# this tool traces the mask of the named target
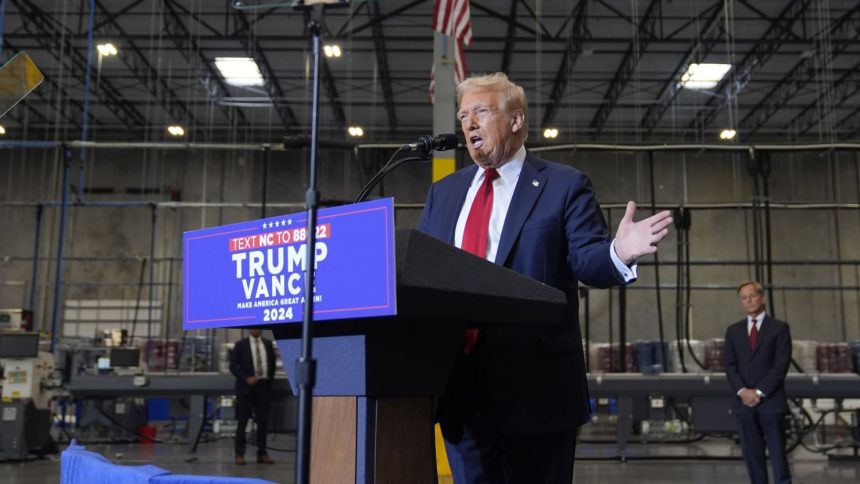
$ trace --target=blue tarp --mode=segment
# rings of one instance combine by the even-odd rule
[[[67,449],[63,451],[61,458],[61,471],[60,484],[222,484],[276,484],[271,481],[253,478],[210,476],[175,475],[166,470],[153,465],[129,466],[116,465],[100,454],[87,450],[73,439]]]

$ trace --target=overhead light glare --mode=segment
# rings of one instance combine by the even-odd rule
[[[553,139],[557,138],[558,134],[558,129],[554,128],[546,128],[543,133],[545,139]]]
[[[691,63],[687,70],[682,76],[680,82],[681,86],[688,89],[699,90],[715,88],[731,68],[731,64],[721,64],[703,63],[701,64]]]
[[[116,47],[111,43],[106,43],[102,44],[98,44],[97,47],[98,52],[101,57],[105,57],[117,55],[118,51]]]
[[[4,135],[6,134],[6,130],[4,126],[0,125],[0,135]]]
[[[184,135],[185,133],[184,128],[180,126],[176,125],[172,125],[167,128],[168,133],[175,137],[179,137]]]
[[[330,44],[323,47],[324,55],[329,58],[338,58],[342,56],[342,51],[339,45],[334,44]]]
[[[244,57],[219,57],[215,58],[215,66],[219,71],[227,84],[240,87],[251,86],[264,86],[264,81],[261,72],[257,64],[252,58]]]
[[[362,128],[358,126],[351,126],[348,128],[348,132],[351,136],[355,137],[359,137],[363,136],[364,132]]]
[[[721,140],[731,140],[735,138],[736,134],[736,130],[732,129],[724,129],[720,132],[719,136]]]

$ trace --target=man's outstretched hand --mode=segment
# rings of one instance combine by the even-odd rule
[[[655,253],[657,249],[657,245],[668,233],[669,227],[673,222],[670,211],[663,211],[637,222],[633,221],[637,206],[630,200],[627,205],[625,214],[619,223],[615,238],[615,251],[619,258],[624,264],[629,265],[643,255]]]

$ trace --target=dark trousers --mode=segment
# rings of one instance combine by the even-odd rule
[[[754,409],[744,415],[736,415],[745,463],[751,484],[768,484],[767,465],[765,452],[766,448],[771,460],[774,482],[780,484],[791,484],[791,477],[785,450],[784,419],[784,414],[763,414]]]
[[[497,427],[479,414],[474,414],[464,426],[462,439],[455,444],[446,439],[445,446],[455,484],[571,484],[573,480],[574,463],[577,429],[549,434],[507,436],[500,433]]]
[[[235,454],[244,456],[246,444],[245,428],[253,413],[257,426],[256,441],[258,457],[266,454],[267,427],[268,423],[270,392],[270,382],[266,379],[260,381],[255,385],[250,387],[247,393],[237,394],[237,412],[238,424],[235,441]]]

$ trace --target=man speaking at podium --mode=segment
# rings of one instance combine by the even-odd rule
[[[588,394],[578,316],[577,281],[602,288],[630,283],[636,279],[636,262],[639,256],[656,252],[656,244],[665,237],[672,220],[668,211],[634,223],[635,204],[631,201],[612,241],[588,177],[574,168],[536,158],[523,147],[528,131],[527,105],[524,90],[501,73],[468,79],[457,86],[458,114],[468,150],[475,164],[441,180],[431,187],[418,229],[488,260],[565,291],[569,300],[564,322],[556,325],[536,325],[532,327],[470,329],[464,336],[464,350],[439,401],[437,413],[455,483],[572,483],[577,429],[589,419]]]

